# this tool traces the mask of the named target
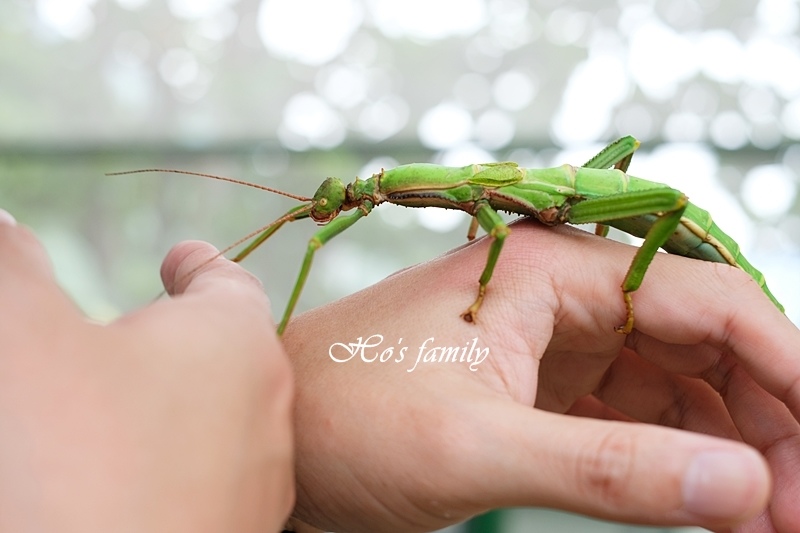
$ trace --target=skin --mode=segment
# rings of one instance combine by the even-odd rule
[[[661,525],[700,525],[716,531],[759,532],[800,531],[800,424],[800,333],[747,275],[728,266],[658,253],[640,290],[633,295],[637,328],[627,337],[612,331],[626,319],[619,287],[635,249],[567,227],[547,228],[528,222],[513,225],[475,326],[458,318],[473,299],[490,241],[485,239],[393,276],[357,294],[294,318],[283,338],[296,374],[295,418],[298,498],[292,522],[297,531],[427,531],[455,523],[492,508],[515,506],[552,507],[612,520]],[[431,336],[437,346],[463,347],[475,338],[491,352],[476,372],[454,363],[427,363],[410,372],[422,344]],[[328,353],[333,343],[351,343],[374,334],[383,335],[384,341],[369,357],[391,346],[410,348],[402,362],[333,361]]]
[[[227,260],[215,260],[187,277],[186,273],[215,255],[208,245],[182,244],[171,253],[183,261],[167,263],[162,273],[167,286],[176,286],[174,299],[160,301],[107,326],[89,323],[58,286],[45,253],[32,234],[0,210],[0,452],[0,532],[80,531],[165,532],[278,531],[283,525],[293,505],[291,409],[293,387],[290,366],[271,328],[261,327],[270,320],[269,305],[257,280]]]
[[[612,332],[625,318],[619,286],[634,249],[567,228],[547,229],[529,223],[514,224],[476,325],[465,324],[457,315],[472,301],[488,245],[486,239],[398,274],[369,289],[294,319],[283,341],[294,368],[296,397],[294,409],[297,500],[291,525],[298,531],[426,531],[454,523],[490,508],[520,505],[549,506],[616,520],[657,524],[698,524],[720,531],[764,532],[800,530],[798,418],[800,414],[800,333],[765,297],[750,278],[726,266],[659,254],[634,298],[637,329],[626,338]],[[218,259],[196,271],[215,251],[201,242],[178,245],[164,261],[164,281],[177,295],[104,327],[87,323],[57,286],[41,247],[24,228],[0,225],[0,531],[119,531],[121,523],[131,531],[278,531],[291,506],[290,375],[258,284],[238,268]],[[411,354],[402,363],[333,362],[329,346],[376,333],[385,336],[385,345],[409,346]],[[438,346],[462,346],[475,337],[492,352],[475,373],[463,365],[428,363],[408,373],[415,351],[430,336]]]

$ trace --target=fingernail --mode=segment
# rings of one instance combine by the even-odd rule
[[[702,452],[696,455],[689,467],[683,481],[684,509],[697,515],[712,518],[735,517],[753,509],[753,499],[764,493],[764,486],[767,482],[764,462],[755,451],[743,450],[739,452],[717,450]]]
[[[0,208],[0,224],[4,224],[12,226],[16,226],[16,219],[8,212]]]

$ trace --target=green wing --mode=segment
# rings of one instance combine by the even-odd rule
[[[519,167],[517,163],[511,162],[498,162],[475,165],[476,171],[474,175],[468,179],[468,183],[493,188],[497,188],[512,185],[519,182],[524,178],[525,174],[524,170]]]

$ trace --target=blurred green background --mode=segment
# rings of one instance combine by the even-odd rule
[[[800,75],[800,7],[796,0],[625,0],[571,1],[547,0],[4,0],[0,5],[0,205],[35,230],[45,243],[65,288],[90,316],[106,321],[150,302],[161,290],[157,269],[168,248],[182,239],[203,239],[221,248],[284,213],[293,201],[244,187],[186,176],[155,174],[105,177],[106,172],[157,166],[222,174],[310,196],[327,175],[349,181],[398,164],[423,161],[452,165],[511,159],[529,167],[583,162],[611,139],[630,133],[644,141],[630,168],[631,174],[680,187],[741,244],[747,257],[765,273],[772,290],[796,324],[800,321]],[[405,266],[430,259],[463,242],[467,225],[464,215],[432,209],[412,210],[386,205],[319,252],[300,306],[301,311],[352,293]],[[314,224],[303,222],[285,227],[245,263],[266,285],[276,315],[282,311]],[[633,531],[637,529],[541,510],[520,510],[502,515],[497,531]]]

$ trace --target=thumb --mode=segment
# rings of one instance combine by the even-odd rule
[[[729,526],[740,523],[756,515],[765,508],[770,491],[771,479],[766,461],[754,449],[737,442],[644,424],[595,420],[545,412],[520,406],[510,409],[506,406],[507,417],[498,420],[494,409],[495,431],[487,431],[484,435],[495,435],[514,447],[492,466],[496,476],[507,481],[498,495],[501,505],[542,505],[619,521],[669,525],[691,524],[709,527]]]
[[[257,288],[260,293],[263,289],[259,280],[239,265],[230,261],[221,255],[219,251],[210,244],[200,241],[185,241],[176,245],[169,251],[162,264],[161,271],[162,282],[167,293],[173,296],[187,292],[193,292],[207,289],[213,286],[217,286],[221,283],[242,284]]]
[[[251,326],[260,329],[267,323],[273,331],[270,303],[259,280],[239,265],[225,258],[210,244],[199,241],[186,241],[176,245],[169,251],[162,264],[161,275],[166,291],[172,296],[183,295],[181,302],[196,314],[203,309],[213,312],[214,316],[224,315],[224,321],[234,321],[242,325],[252,322]]]

